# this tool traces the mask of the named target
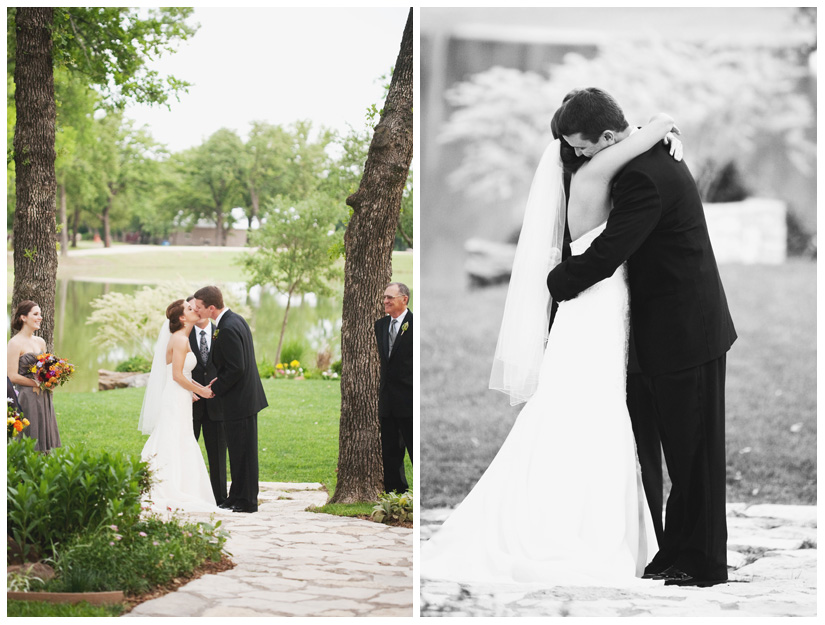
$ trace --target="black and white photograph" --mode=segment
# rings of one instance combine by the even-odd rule
[[[433,616],[815,616],[817,587],[816,450],[816,8],[426,8],[420,10],[421,170],[419,175],[422,303],[420,310],[420,615]]]

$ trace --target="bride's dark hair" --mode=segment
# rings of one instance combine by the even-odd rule
[[[170,331],[172,333],[176,332],[184,326],[180,318],[183,315],[185,300],[179,299],[170,304],[167,308],[166,312],[166,316],[169,321]]]
[[[560,156],[565,174],[572,174],[576,172],[587,159],[576,155],[575,150],[566,141],[562,135],[559,126],[559,118],[564,108],[564,103],[554,114],[550,125],[554,138],[560,139]],[[574,92],[570,92],[563,101],[566,102]]]

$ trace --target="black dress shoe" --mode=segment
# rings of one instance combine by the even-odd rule
[[[238,505],[234,505],[230,508],[232,512],[236,512],[251,513],[257,512],[257,508],[255,509],[250,508],[245,506]]]
[[[668,582],[682,582],[693,579],[692,576],[682,571],[674,566],[670,566],[658,574],[653,574],[656,576],[646,579],[652,579],[665,580],[665,585],[668,585]]]
[[[233,508],[235,504],[226,500],[225,500],[219,504],[218,505],[219,508],[226,509],[231,509]]]

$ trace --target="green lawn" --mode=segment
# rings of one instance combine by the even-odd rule
[[[258,440],[260,481],[299,482],[319,482],[324,484],[330,493],[335,492],[338,449],[338,427],[340,415],[340,383],[320,380],[295,381],[267,379],[262,382],[270,405],[258,415]],[[54,398],[62,445],[80,445],[139,455],[147,438],[136,429],[145,389],[119,389],[111,391],[88,393],[56,392]],[[407,460],[407,476],[412,481],[412,469]],[[201,446],[206,462],[206,457],[201,436]]]
[[[728,502],[816,503],[816,263],[794,259],[780,266],[724,265],[720,269],[739,338],[728,355],[726,437]],[[424,507],[454,506],[467,494],[494,457],[518,414],[504,395],[487,389],[507,286],[469,291],[455,285],[441,287],[428,284],[426,305],[421,314],[427,331],[421,337],[420,497]],[[456,300],[467,302],[472,312],[472,323],[455,323]]]

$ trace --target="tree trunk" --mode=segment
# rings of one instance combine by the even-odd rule
[[[216,246],[223,246],[222,240],[223,242],[222,234],[223,236],[223,217],[222,208],[218,206],[216,209]]]
[[[279,342],[276,354],[275,364],[277,365],[280,361],[283,342],[285,334],[285,330],[287,326],[289,310],[290,309],[291,299],[294,288],[289,291],[283,322],[280,335]]]
[[[79,226],[80,212],[80,208],[78,205],[75,209],[73,216],[72,237],[72,241],[71,246],[76,249],[77,246],[77,242]]]
[[[67,207],[66,188],[65,183],[61,183],[59,188],[60,188],[60,249],[62,256],[67,256],[68,252],[68,234],[67,211]]]
[[[110,214],[116,193],[111,190],[102,214],[102,222],[104,237],[103,235],[104,248],[110,248],[111,246]]]
[[[345,201],[354,210],[345,234],[346,259],[342,323],[341,417],[339,435],[338,481],[331,502],[344,503],[375,500],[384,489],[378,414],[379,358],[374,331],[374,321],[382,316],[381,295],[391,279],[391,255],[405,185],[413,152],[413,58],[412,13],[410,9],[385,106],[370,146],[359,190]]]
[[[252,214],[248,219],[248,225],[246,241],[247,245],[249,244],[251,235],[253,230],[253,220],[259,215],[259,197],[256,189],[252,186],[250,187],[251,209]]]
[[[14,74],[17,117],[13,142],[16,173],[16,203],[13,228],[14,242],[14,282],[11,306],[12,310],[23,300],[33,300],[40,306],[43,317],[40,333],[50,351],[53,347],[55,290],[57,266],[55,208],[56,187],[55,166],[55,127],[56,111],[54,93],[51,29],[53,21],[53,9],[48,7],[19,7],[17,11],[16,28],[17,57]]]

